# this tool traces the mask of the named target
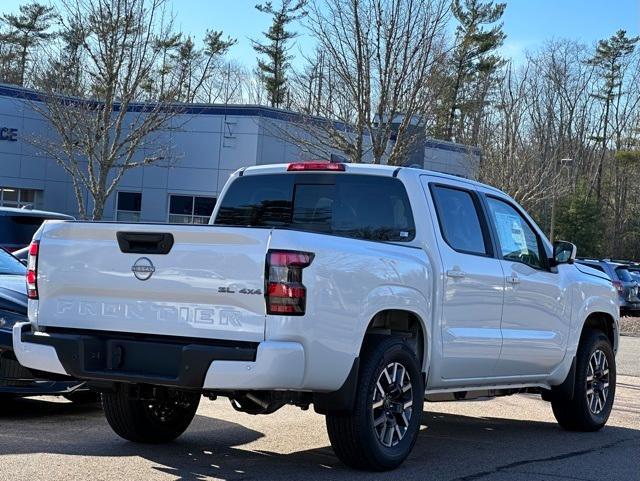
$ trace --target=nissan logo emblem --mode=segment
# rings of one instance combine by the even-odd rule
[[[146,257],[141,257],[134,263],[131,269],[135,276],[139,280],[144,281],[148,280],[152,276],[155,271],[155,268],[151,260]]]

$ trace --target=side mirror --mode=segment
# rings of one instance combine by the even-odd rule
[[[572,243],[565,241],[555,241],[553,245],[553,265],[566,264],[570,264],[574,263],[576,257],[577,251],[577,247]]]

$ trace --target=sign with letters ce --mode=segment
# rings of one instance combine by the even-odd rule
[[[18,131],[18,129],[5,127],[0,127],[0,141],[10,141],[14,142],[17,141]]]

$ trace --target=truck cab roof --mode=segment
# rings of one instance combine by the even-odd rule
[[[492,186],[473,180],[459,176],[420,168],[373,164],[361,163],[362,164],[348,163],[344,163],[344,170],[326,170],[327,173],[333,173],[338,174],[345,172],[356,173],[366,175],[375,175],[393,177],[397,177],[401,175],[428,175],[434,177],[439,177],[446,181],[450,181],[461,182],[467,184],[471,187],[489,190],[501,195],[508,196],[506,193]],[[289,171],[290,166],[296,164],[303,164],[304,162],[297,163],[284,163],[253,166],[240,169],[237,172],[238,175],[253,175],[283,173]],[[297,170],[292,173],[301,173],[306,172],[303,170]],[[309,170],[309,172],[317,172],[320,170]]]

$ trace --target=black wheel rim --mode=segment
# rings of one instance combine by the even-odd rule
[[[601,414],[605,408],[609,396],[610,388],[610,379],[609,366],[606,354],[602,350],[598,349],[591,354],[588,364],[586,382],[586,397],[590,412],[595,415]]]
[[[372,414],[373,428],[380,443],[386,447],[396,446],[404,437],[408,430],[412,414],[413,392],[410,375],[404,365],[398,362],[392,362],[385,367],[378,377],[372,398]]]

